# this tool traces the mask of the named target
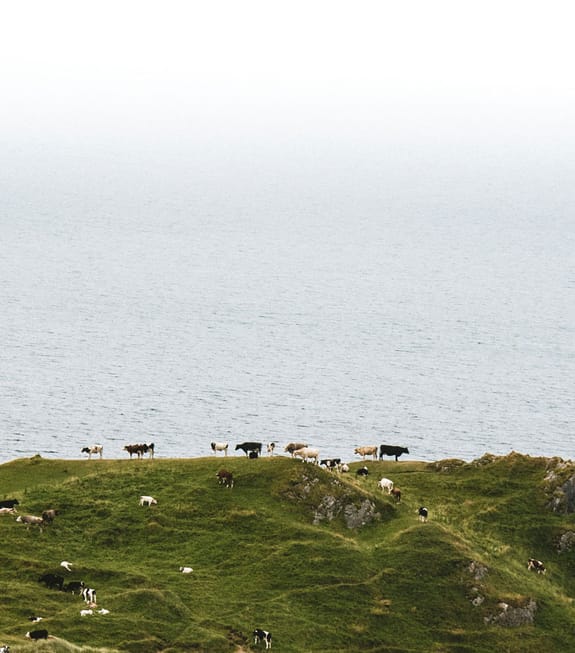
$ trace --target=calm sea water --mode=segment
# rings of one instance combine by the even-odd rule
[[[81,447],[102,442],[106,458],[125,458],[122,448],[128,442],[154,441],[159,458],[210,455],[209,441],[275,440],[280,447],[294,438],[319,446],[322,455],[352,460],[355,445],[387,443],[409,446],[411,459],[476,458],[487,452],[573,457],[575,415],[575,249],[574,190],[567,165],[550,155],[546,161],[504,157],[497,150],[460,154],[349,152],[343,157],[325,147],[315,152],[290,152],[283,157],[241,150],[225,158],[212,153],[90,150],[5,151],[0,202],[0,326],[2,337],[0,376],[0,461],[39,454],[49,458],[81,458]]]

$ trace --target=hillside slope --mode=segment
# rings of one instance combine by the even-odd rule
[[[0,516],[2,610],[0,614],[0,644],[9,643],[15,651],[189,651],[226,652],[255,650],[250,633],[256,626],[273,632],[273,650],[286,652],[421,651],[575,651],[573,584],[575,576],[575,531],[568,493],[575,469],[563,461],[512,455],[500,458],[486,456],[475,462],[443,461],[434,464],[399,462],[366,462],[371,475],[359,479],[355,473],[337,475],[287,457],[248,459],[241,457],[164,460],[84,461],[32,459],[19,460],[0,466],[0,498],[19,498],[19,514],[39,514],[48,507],[60,510],[55,522],[41,531],[16,522],[13,515]],[[57,573],[97,588],[98,606],[111,612],[80,617],[80,610],[86,607],[78,596],[45,587],[37,581],[43,573]],[[399,505],[375,486],[381,475],[392,479],[404,494]],[[44,626],[54,638],[36,645],[24,638],[25,631]],[[216,473],[223,466],[233,472],[237,482],[231,490],[217,484]],[[542,559],[549,570],[545,576],[526,571],[528,557]],[[137,501],[141,494],[154,495],[159,505],[142,508]],[[429,508],[429,521],[421,524],[416,513],[420,504]],[[33,613],[43,617],[41,624],[31,625],[27,617]],[[63,559],[73,562],[72,574],[58,565]],[[192,574],[179,573],[179,566],[193,566]]]

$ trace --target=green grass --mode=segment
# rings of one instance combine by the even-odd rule
[[[454,460],[433,464],[402,462],[371,462],[369,478],[359,480],[354,473],[338,476],[287,457],[168,460],[81,461],[33,459],[19,460],[0,466],[0,498],[18,497],[20,514],[39,514],[48,507],[61,510],[55,522],[42,532],[26,528],[11,516],[0,516],[0,534],[3,544],[0,556],[0,643],[9,643],[15,651],[131,651],[139,653],[193,651],[226,652],[255,650],[250,635],[255,626],[273,631],[273,650],[296,653],[317,652],[534,652],[575,650],[573,590],[575,551],[557,552],[557,536],[575,528],[572,516],[548,511],[545,478],[548,460],[512,454],[502,458],[486,458],[468,465]],[[98,607],[110,609],[110,614],[79,617],[84,604],[78,597],[45,588],[37,579],[44,572],[59,572],[68,579],[81,579],[98,590]],[[367,499],[374,503],[379,518],[360,528],[348,529],[342,511],[334,520],[314,520],[315,512],[327,495],[335,498],[339,505],[359,506]],[[500,601],[519,608],[532,599],[538,603],[533,624],[510,627],[485,622],[500,612]],[[24,639],[32,612],[44,617],[39,627],[46,627],[55,639],[36,644]],[[404,497],[399,505],[375,488],[380,476],[390,477],[401,489]],[[235,472],[236,486],[231,490],[219,486],[214,473],[223,466]],[[543,577],[525,570],[528,556],[544,560],[550,571]],[[156,496],[159,505],[148,508],[137,505],[140,493]],[[468,570],[472,560],[485,566],[488,572],[478,580]],[[427,524],[418,522],[417,507],[427,505],[431,516]],[[76,573],[70,574],[58,566],[62,559],[73,561]],[[187,576],[178,572],[179,565],[191,565],[195,571]]]

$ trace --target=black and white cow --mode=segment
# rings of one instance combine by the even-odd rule
[[[369,471],[367,467],[365,466],[363,466],[356,471],[356,475],[365,477],[369,475]]]
[[[38,630],[30,631],[26,633],[26,637],[35,641],[43,639],[48,639],[48,633],[47,629],[40,629]]]
[[[546,569],[544,563],[539,560],[533,558],[529,558],[528,562],[527,569],[534,571],[539,574],[546,574]]]
[[[82,581],[71,581],[66,584],[63,588],[65,592],[69,592],[73,594],[78,594],[80,595],[86,584]]]
[[[399,457],[403,454],[409,454],[408,448],[398,446],[381,444],[379,448],[379,457],[380,461],[384,456],[394,456],[397,463]]]
[[[261,454],[262,446],[262,442],[244,442],[236,445],[235,450],[243,450],[247,457],[251,453],[249,452],[256,451],[258,455]]]
[[[427,522],[428,516],[428,509],[425,507],[419,507],[418,512],[419,520],[423,522]]]
[[[324,459],[320,461],[320,466],[323,466],[330,471],[334,470],[339,471],[341,463],[341,458],[335,458],[331,459]]]
[[[100,454],[99,455],[100,459],[102,458],[103,454],[103,445],[93,445],[91,446],[82,448],[81,453],[86,453],[89,455],[89,459],[90,461],[92,455]]]
[[[4,645],[0,646],[0,653],[10,653],[10,646],[8,645]]]
[[[227,456],[227,454],[229,443],[217,442],[211,442],[211,448],[215,455],[219,451],[223,451],[225,456]]]
[[[260,629],[255,628],[253,632],[254,640],[254,644],[258,644],[261,641],[265,643],[266,650],[271,649],[272,645],[272,637],[271,632]]]

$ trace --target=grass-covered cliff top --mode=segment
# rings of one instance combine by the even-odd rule
[[[275,652],[473,651],[562,652],[575,649],[575,525],[573,515],[575,467],[563,461],[512,454],[498,458],[487,455],[475,462],[365,462],[371,475],[359,479],[354,471],[364,463],[354,462],[351,473],[340,475],[282,456],[252,460],[237,456],[168,460],[71,460],[21,459],[0,466],[0,499],[19,498],[19,514],[37,514],[52,507],[60,511],[55,522],[42,530],[17,523],[13,515],[0,515],[1,558],[0,571],[0,644],[10,644],[13,651],[183,651],[234,652],[264,649],[253,645],[251,633],[256,626],[272,632]],[[98,606],[111,612],[81,617],[82,599],[41,585],[37,579],[46,572],[61,574],[67,580],[82,580],[97,590]],[[392,479],[403,493],[399,505],[375,486],[382,476]],[[236,480],[233,490],[217,484],[216,472],[223,467],[233,472]],[[37,644],[25,639],[25,632],[45,627],[53,638]],[[527,558],[542,559],[548,570],[544,576],[527,571]],[[139,507],[139,495],[153,495],[159,505]],[[423,504],[429,509],[429,522],[420,523],[416,511]],[[58,565],[63,559],[73,562],[72,574]],[[44,617],[38,625],[27,621],[31,613]],[[180,574],[179,566],[192,566],[192,574]]]

